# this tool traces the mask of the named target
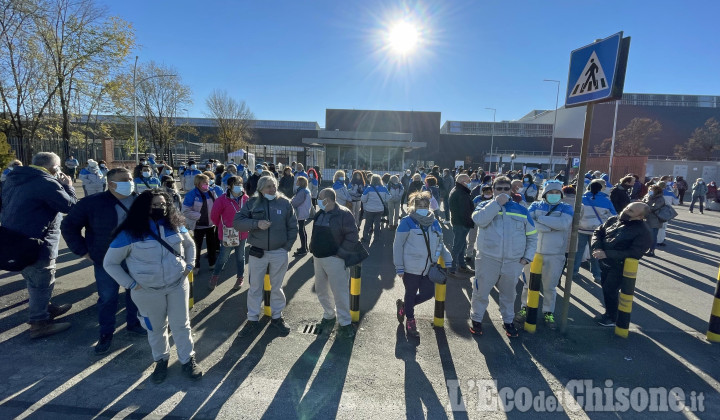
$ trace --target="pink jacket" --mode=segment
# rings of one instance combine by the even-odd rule
[[[239,205],[237,201],[229,197],[227,193],[224,194],[216,200],[212,208],[210,216],[211,221],[218,227],[218,237],[222,242],[223,236],[223,231],[222,227],[232,227],[235,215],[247,202],[250,198],[244,193],[240,198]],[[241,240],[247,239],[249,232],[240,232],[239,236]],[[222,225],[221,222],[221,216],[222,218]]]

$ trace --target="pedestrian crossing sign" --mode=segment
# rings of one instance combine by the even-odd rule
[[[566,108],[586,104],[613,100],[621,98],[624,83],[625,69],[630,38],[622,38],[623,33],[620,32],[607,38],[573,51],[571,55],[566,98]]]

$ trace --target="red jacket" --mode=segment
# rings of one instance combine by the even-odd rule
[[[227,193],[219,197],[214,204],[211,211],[210,218],[214,225],[218,226],[218,236],[221,242],[223,238],[223,231],[222,227],[232,227],[235,215],[247,202],[250,198],[245,194],[243,194],[238,201],[229,197]],[[247,239],[249,232],[240,232],[239,236],[241,240]]]

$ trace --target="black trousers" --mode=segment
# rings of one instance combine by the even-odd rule
[[[301,243],[301,247],[300,247],[303,251],[307,251],[308,250],[307,243],[307,234],[305,226],[306,224],[306,220],[298,220],[298,230]]]
[[[613,320],[617,319],[618,306],[619,300],[619,292],[621,287],[623,272],[624,260],[618,261],[606,259],[600,261],[601,275],[601,282],[605,307],[605,314]]]
[[[196,260],[195,267],[200,267],[200,257],[202,249],[203,239],[206,239],[207,247],[207,251],[209,266],[214,266],[217,259],[219,247],[219,239],[217,234],[216,227],[205,228],[195,229],[193,235],[196,248]]]

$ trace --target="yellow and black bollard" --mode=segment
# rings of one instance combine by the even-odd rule
[[[350,282],[350,306],[351,322],[359,322],[360,309],[361,279],[361,265],[358,264],[350,268],[351,277]]]
[[[444,326],[445,307],[446,293],[446,284],[435,284],[435,305],[433,326],[439,328],[443,328]],[[441,255],[439,258],[438,263],[442,268],[446,268],[444,260]]]
[[[192,269],[188,275],[189,289],[189,309],[192,309],[194,305],[194,274]]]
[[[718,274],[718,283],[716,287],[711,313],[707,335],[707,340],[713,342],[720,342],[720,271]]]
[[[264,289],[263,293],[264,307],[264,315],[270,317],[272,316],[272,311],[270,302],[271,294],[271,286],[269,272],[269,265],[266,272],[264,279]]]
[[[528,292],[526,306],[527,314],[523,329],[528,332],[533,333],[536,331],[538,311],[539,301],[539,292],[542,285],[542,274],[543,258],[541,254],[535,254],[530,269],[530,277],[528,281]]]
[[[623,275],[619,297],[617,319],[615,329],[615,334],[624,338],[628,338],[634,291],[636,281],[638,266],[638,259],[628,258],[624,261]]]

